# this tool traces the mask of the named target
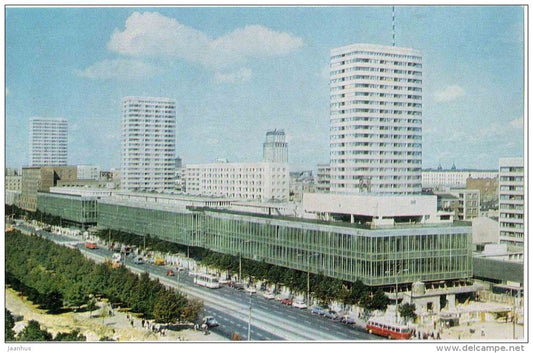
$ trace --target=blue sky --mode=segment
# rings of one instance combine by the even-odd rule
[[[262,145],[267,129],[285,129],[289,139],[289,160],[293,170],[310,169],[329,161],[329,49],[353,43],[391,44],[391,7],[155,7],[7,8],[5,17],[6,35],[6,100],[5,142],[6,166],[20,167],[28,164],[28,131],[30,117],[63,117],[69,120],[69,164],[98,164],[104,169],[120,166],[120,122],[122,97],[134,95],[176,98],[177,102],[177,152],[187,164],[209,162],[221,157],[234,161],[259,161],[262,157]],[[524,147],[524,74],[523,9],[517,6],[455,7],[432,6],[404,7],[396,6],[396,45],[420,50],[424,56],[423,121],[423,167],[448,167],[454,162],[458,168],[497,168],[499,157],[522,156]]]

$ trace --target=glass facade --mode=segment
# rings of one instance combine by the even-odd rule
[[[37,209],[41,212],[61,217],[62,220],[79,225],[83,228],[91,225],[95,225],[97,221],[97,200],[93,197],[84,197],[72,195],[67,195],[43,193],[37,193]]]
[[[386,229],[367,229],[355,226],[277,217],[201,208],[182,211],[149,208],[138,206],[99,202],[98,225],[104,228],[110,228],[142,235],[146,234],[182,244],[201,247],[215,251],[244,257],[272,264],[346,280],[353,281],[359,278],[367,285],[387,285],[419,281],[433,281],[472,277],[471,227],[454,225],[414,226]]]

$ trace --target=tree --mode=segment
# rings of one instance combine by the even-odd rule
[[[90,313],[90,317],[92,317],[92,312],[97,309],[96,300],[91,294],[87,303],[87,311],[88,309]]]
[[[84,335],[80,333],[78,329],[76,329],[66,333],[60,332],[55,336],[54,341],[85,341],[88,339]]]
[[[410,320],[408,319],[416,320],[417,316],[416,312],[416,305],[414,304],[404,304],[399,307],[399,313],[401,317],[405,320]]]
[[[52,341],[52,334],[45,330],[41,330],[39,322],[34,320],[30,320],[25,328],[19,333],[18,338],[19,341]]]
[[[159,294],[156,300],[154,307],[154,318],[156,322],[167,323],[173,323],[180,318],[183,309],[187,304],[186,299],[182,297],[168,291],[164,291]]]
[[[189,299],[187,305],[183,310],[181,314],[181,318],[183,321],[190,322],[195,322],[198,318],[198,317],[202,310],[203,306],[203,301],[202,301],[198,299]]]
[[[59,291],[55,290],[50,292],[43,295],[43,301],[44,306],[48,311],[49,313],[54,314],[58,313],[60,312],[63,305],[62,295]]]
[[[15,339],[15,333],[14,331],[15,321],[10,311],[6,309],[5,310],[5,340],[8,341],[14,341]]]

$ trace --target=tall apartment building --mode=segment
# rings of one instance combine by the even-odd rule
[[[278,130],[276,129],[274,130],[267,131],[266,135],[266,139],[263,145],[263,162],[288,163],[288,145],[285,134],[284,130]]]
[[[175,165],[176,113],[176,104],[175,100],[168,98],[134,97],[124,97],[122,103],[122,109],[121,162],[121,173],[122,177],[121,184],[122,189],[127,190],[165,192],[173,190],[173,184]]]
[[[289,194],[289,169],[287,163],[256,162],[249,163],[224,163],[192,164],[186,166],[186,171],[184,175],[186,193],[192,195],[223,197],[234,198],[244,200],[256,200],[260,201],[281,200],[288,200]]]
[[[499,158],[499,221],[500,243],[507,244],[510,250],[521,250],[524,246],[524,163],[523,158]]]
[[[67,166],[68,144],[68,120],[61,118],[30,118],[29,151],[29,166]]]
[[[422,142],[422,57],[420,52],[413,49],[367,44],[354,44],[331,49],[330,74],[330,150],[331,172],[331,193],[369,193],[387,195],[402,195],[417,194],[421,192]]]

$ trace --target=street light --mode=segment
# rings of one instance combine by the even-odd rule
[[[241,282],[242,270],[242,244],[250,243],[252,241],[250,240],[242,241],[241,239],[239,242],[239,267],[238,280],[239,284]]]
[[[385,271],[386,274],[393,274],[395,278],[395,323],[398,323],[398,275],[399,272],[406,273],[410,270],[408,269],[402,269],[400,272],[397,267],[397,263],[395,267],[394,273],[391,271]]]
[[[317,253],[313,253],[315,254],[311,254],[307,255],[307,283],[306,300],[306,304],[309,305],[309,301],[310,283],[310,258],[314,256],[318,256],[321,254]],[[298,257],[305,256],[304,254],[297,254]]]

